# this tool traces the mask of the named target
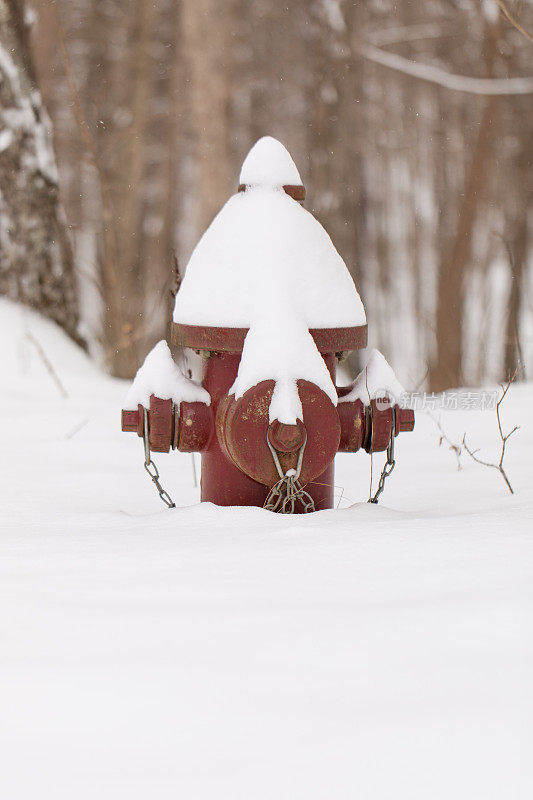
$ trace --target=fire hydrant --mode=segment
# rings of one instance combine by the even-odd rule
[[[266,136],[253,147],[242,166],[238,193],[229,200],[201,239],[190,260],[176,301],[171,342],[201,354],[204,364],[201,385],[185,377],[171,359],[167,344],[159,343],[138,373],[122,413],[122,430],[135,432],[145,440],[145,453],[175,450],[201,453],[201,500],[224,506],[258,506],[285,513],[300,513],[334,507],[334,454],[362,449],[369,453],[387,451],[390,465],[395,438],[400,432],[414,430],[414,411],[398,406],[396,394],[402,388],[379,353],[350,387],[335,387],[336,361],[348,352],[367,347],[367,326],[363,307],[348,270],[322,227],[302,206],[306,193],[294,163],[282,144]]]

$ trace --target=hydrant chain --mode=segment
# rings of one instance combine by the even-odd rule
[[[391,431],[391,436],[389,444],[387,448],[387,458],[381,474],[377,490],[373,497],[368,501],[374,504],[378,504],[378,498],[383,491],[385,486],[385,482],[394,469],[396,464],[394,456],[394,441],[396,429],[396,409],[392,408]]]
[[[296,500],[302,504],[304,513],[309,513],[315,510],[314,500],[303,488],[298,480],[301,472],[305,446],[307,442],[307,432],[299,451],[296,469],[290,469],[284,474],[276,451],[272,446],[267,436],[267,443],[272,454],[280,479],[271,489],[264,505],[264,509],[283,514],[294,514]]]
[[[147,408],[143,408],[143,439],[145,458],[144,467],[157,489],[161,500],[166,504],[168,508],[176,508],[175,504],[165,489],[161,485],[159,478],[159,473],[157,467],[151,458],[150,452],[149,431],[149,417]]]

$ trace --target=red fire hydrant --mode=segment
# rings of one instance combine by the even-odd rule
[[[394,397],[397,384],[379,385],[388,368],[378,370],[371,381],[370,367],[349,387],[335,388],[336,361],[347,352],[367,346],[367,328],[364,310],[348,271],[323,228],[301,205],[306,193],[292,159],[280,143],[266,136],[253,147],[243,165],[238,194],[231,198],[203,236],[191,258],[176,303],[172,333],[173,344],[201,353],[204,365],[201,386],[187,379],[171,361],[166,343],[158,344],[137,375],[122,413],[122,430],[136,432],[154,452],[201,452],[201,499],[219,505],[258,506],[290,514],[333,507],[335,453],[364,449],[368,452],[391,451],[397,434],[414,428],[414,412],[398,405]]]

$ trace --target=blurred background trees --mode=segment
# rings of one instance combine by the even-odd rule
[[[72,252],[58,200],[58,176],[52,144],[48,134],[50,125],[38,88],[23,7],[14,0],[0,0],[0,106],[1,116],[0,139],[0,292],[22,303],[38,308],[61,325],[73,338],[82,343],[78,330],[79,322],[77,290]]]
[[[280,139],[293,155],[308,191],[306,205],[323,223],[351,271],[367,309],[370,345],[379,347],[394,364],[407,388],[444,388],[496,380],[532,353],[531,197],[531,135],[533,116],[532,42],[502,13],[505,9],[526,31],[533,31],[533,8],[520,0],[435,0],[431,3],[384,0],[294,0],[290,4],[269,0],[53,0],[35,0],[24,9],[40,88],[53,123],[63,205],[73,246],[83,336],[115,376],[130,377],[155,341],[168,333],[173,252],[184,266],[197,239],[236,186],[241,162],[255,140],[266,133]]]

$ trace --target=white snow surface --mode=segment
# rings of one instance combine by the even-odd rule
[[[297,168],[291,156],[282,143],[270,136],[264,136],[255,143],[244,160],[239,177],[239,184],[250,186],[260,186],[281,187],[285,185],[302,185],[302,181]]]
[[[149,409],[151,394],[161,399],[172,399],[174,403],[178,405],[182,402],[202,402],[209,406],[211,402],[210,395],[202,386],[186,377],[174,361],[168,345],[166,341],[162,340],[154,346],[147,356],[143,364],[139,369],[125,397],[123,408],[127,410],[136,410],[139,404]]]
[[[354,402],[358,399],[362,401],[364,405],[369,405],[372,399],[388,397],[397,402],[405,391],[388,362],[379,350],[373,349],[370,354],[366,364],[354,381],[351,391],[343,397],[339,398],[339,402]]]
[[[12,800],[136,800],[141,798],[215,800],[370,800],[528,800],[532,796],[531,743],[533,735],[532,637],[533,581],[532,384],[513,385],[502,407],[503,428],[522,427],[509,441],[505,463],[516,494],[511,497],[498,473],[463,458],[461,472],[429,414],[419,412],[414,433],[397,437],[397,465],[378,506],[367,504],[370,460],[366,453],[338,455],[335,491],[339,509],[300,517],[284,517],[256,508],[220,508],[198,503],[199,491],[193,484],[190,454],[156,455],[163,483],[179,506],[166,511],[144,471],[141,439],[120,432],[120,411],[127,384],[104,376],[54,325],[1,299],[0,313],[3,437],[0,482],[3,491],[0,537],[0,749],[0,797]],[[500,457],[495,411],[441,411],[440,422],[453,442],[467,430],[471,445],[490,461]],[[26,332],[40,342],[68,396],[63,397]],[[384,458],[374,455],[374,488]]]

